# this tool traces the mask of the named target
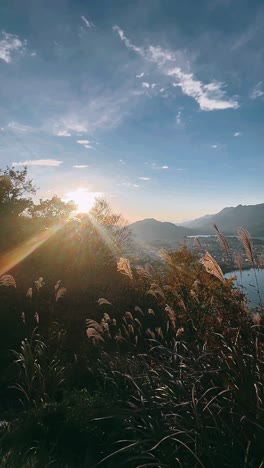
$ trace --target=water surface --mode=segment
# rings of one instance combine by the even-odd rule
[[[247,294],[251,307],[255,307],[259,306],[260,301],[259,296],[257,289],[255,276],[253,267],[250,269],[242,271],[242,276],[239,270],[237,270],[233,273],[230,272],[225,274],[225,278],[231,277],[235,275],[237,277],[237,281],[238,285],[243,292]],[[256,271],[262,303],[264,302],[264,268]]]

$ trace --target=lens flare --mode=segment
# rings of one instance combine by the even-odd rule
[[[0,258],[0,276],[11,270],[15,266],[31,254],[50,238],[60,229],[65,225],[60,223],[40,233],[24,243],[5,254]]]

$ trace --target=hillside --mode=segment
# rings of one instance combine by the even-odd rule
[[[162,241],[170,241],[181,240],[185,238],[186,236],[195,234],[192,229],[182,226],[177,226],[172,223],[168,222],[161,222],[152,218],[138,221],[130,225],[130,229],[136,240],[140,240],[145,242]]]
[[[197,231],[202,232],[205,234],[213,232],[212,224],[214,223],[226,234],[233,234],[239,226],[242,226],[250,232],[252,236],[264,236],[264,203],[260,204],[254,205],[239,205],[236,207],[226,207],[218,213],[211,215],[207,215],[184,224],[184,226]]]

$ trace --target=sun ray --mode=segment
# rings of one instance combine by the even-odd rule
[[[97,197],[101,196],[101,193],[93,192],[90,191],[86,188],[79,187],[77,190],[69,192],[66,195],[65,201],[74,201],[77,206],[77,213],[87,213],[90,211],[94,204]]]
[[[19,263],[31,254],[63,227],[66,223],[60,223],[43,231],[29,240],[25,242],[19,246],[11,250],[5,254],[0,258],[0,276],[1,276],[12,269]]]

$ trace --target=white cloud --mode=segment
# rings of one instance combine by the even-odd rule
[[[125,35],[123,30],[116,25],[113,27],[113,31],[117,32],[121,40],[122,41],[123,41],[127,48],[128,48],[134,51],[140,55],[142,56],[146,55],[144,53],[144,49],[138,47],[131,43],[131,42]]]
[[[242,135],[242,133],[240,132],[236,132],[232,135],[235,137],[238,137]]]
[[[91,142],[88,140],[77,140],[77,143],[83,145],[87,145]]]
[[[96,149],[91,145],[89,140],[77,140],[77,143],[83,146],[84,148],[89,149]]]
[[[216,144],[212,144],[211,147],[213,149],[217,149],[219,146]]]
[[[169,166],[167,165],[158,165],[158,164],[154,162],[153,164],[152,162],[152,169],[157,170],[165,170],[169,168]]]
[[[88,130],[87,122],[85,121],[80,121],[78,117],[77,116],[75,117],[71,116],[62,119],[62,124],[64,124],[67,129],[67,130],[78,133],[86,133]]]
[[[148,58],[148,59],[159,64],[160,65],[162,65],[167,62],[172,62],[176,60],[176,58],[175,54],[174,54],[169,51],[165,50],[158,46],[155,46],[157,47],[150,45],[146,53]]]
[[[154,89],[156,85],[156,83],[152,83],[151,86],[152,89]]]
[[[12,166],[52,166],[56,167],[61,165],[63,162],[63,161],[52,159],[41,159],[37,160],[27,160],[18,162],[14,162],[13,161]]]
[[[7,128],[12,130],[15,131],[24,133],[28,132],[32,132],[33,130],[34,129],[30,126],[18,123],[19,122],[11,121],[7,126]]]
[[[73,168],[81,169],[86,168],[89,166],[87,165],[73,165]]]
[[[263,82],[261,81],[257,83],[257,84],[253,89],[250,95],[250,98],[254,100],[260,97],[264,96],[264,91]]]
[[[144,72],[141,73],[136,75],[136,78],[142,78],[144,76]]]
[[[62,137],[67,137],[71,136],[71,133],[67,130],[59,130],[56,134],[57,136]]]
[[[181,111],[179,110],[176,117],[176,123],[178,126],[182,124]]]
[[[81,16],[81,18],[85,24],[86,26],[86,27],[90,29],[90,28],[94,27],[94,24],[88,20],[85,16]]]
[[[26,44],[26,41],[22,41],[15,35],[9,34],[3,31],[2,32],[2,37],[3,37],[0,41],[0,59],[9,64],[12,60],[12,54],[16,52],[19,53],[23,52],[24,48]]]
[[[138,177],[139,180],[148,181],[151,179],[148,177]]]
[[[165,90],[165,88],[161,88],[160,91],[162,94]]]
[[[139,54],[148,61],[155,62],[164,75],[174,77],[173,86],[179,86],[184,94],[194,99],[198,104],[201,110],[208,111],[230,109],[236,109],[240,106],[237,100],[226,98],[226,93],[224,90],[224,83],[216,81],[206,84],[195,78],[190,69],[190,64],[181,51],[172,52],[159,47],[151,46],[144,48],[135,46],[125,35],[123,31],[118,26],[114,26],[113,30],[118,32],[120,38],[128,48]],[[168,68],[169,64],[170,66],[176,62],[181,65],[173,68]],[[160,92],[164,92],[164,88],[160,88]]]
[[[142,85],[143,88],[149,88],[150,86],[151,85],[147,82],[143,82]]]
[[[182,90],[183,94],[187,95],[195,100],[199,105],[201,110],[206,111],[220,110],[229,109],[236,109],[240,106],[237,101],[230,99],[229,100],[225,98],[224,83],[216,81],[208,84],[205,84],[198,80],[194,78],[193,73],[185,73],[180,67],[176,67],[167,71],[167,75],[177,79],[177,84]]]

